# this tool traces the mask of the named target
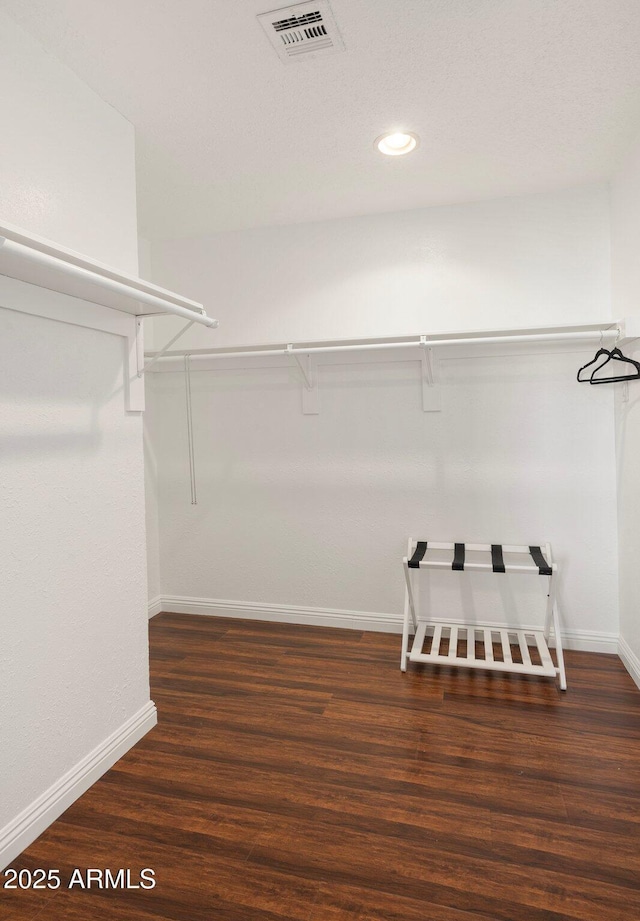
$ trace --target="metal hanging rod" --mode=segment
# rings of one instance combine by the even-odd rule
[[[401,341],[390,340],[371,342],[366,340],[344,344],[309,345],[291,345],[249,349],[209,349],[177,350],[170,352],[163,350],[163,354],[151,352],[146,355],[152,359],[169,360],[178,360],[188,354],[192,359],[265,357],[270,356],[289,356],[374,350],[410,348],[437,348],[445,346],[535,342],[591,341],[595,339],[613,337],[620,338],[622,334],[620,324],[593,326],[567,330],[562,328],[557,331],[500,333],[476,334],[443,335],[442,337],[421,335],[417,339]]]

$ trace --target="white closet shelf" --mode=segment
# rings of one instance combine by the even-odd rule
[[[208,327],[217,327],[219,321],[208,317],[202,305],[136,277],[128,275],[81,254],[11,225],[0,224],[0,274],[31,284],[140,317],[162,314],[172,314]]]
[[[319,414],[318,366],[322,363],[342,362],[341,355],[363,353],[362,361],[385,361],[384,349],[390,353],[390,360],[418,360],[421,364],[422,409],[426,412],[440,412],[441,398],[438,380],[438,358],[449,347],[499,347],[503,345],[541,343],[551,346],[581,341],[594,343],[615,340],[620,346],[640,337],[640,316],[619,320],[607,319],[597,323],[536,327],[491,329],[434,333],[360,339],[324,340],[230,346],[211,348],[172,349],[176,336],[160,350],[147,352],[145,370],[171,371],[198,361],[204,370],[234,368],[233,360],[287,359],[296,364],[302,381],[302,411],[306,414]]]

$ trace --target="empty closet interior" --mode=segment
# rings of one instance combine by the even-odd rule
[[[0,545],[3,555],[0,747],[0,862],[6,867],[154,728],[159,718],[149,684],[149,622],[158,616],[159,681],[177,675],[188,656],[171,652],[174,633],[189,645],[194,620],[225,619],[219,642],[202,642],[212,662],[236,655],[240,674],[283,665],[284,625],[301,631],[290,647],[323,645],[310,628],[327,628],[326,657],[382,671],[384,686],[425,702],[442,676],[449,704],[461,687],[523,688],[520,698],[572,708],[572,660],[583,692],[591,655],[610,655],[628,684],[623,712],[640,708],[639,519],[640,385],[640,68],[640,7],[630,0],[542,3],[334,0],[269,10],[264,3],[115,4],[0,0],[0,109],[5,139],[0,165]],[[248,629],[241,652],[233,643],[241,624]],[[418,758],[427,747],[411,736]]]

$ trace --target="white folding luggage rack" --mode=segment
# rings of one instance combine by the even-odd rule
[[[524,546],[431,542],[409,539],[407,556],[402,559],[406,583],[401,662],[401,671],[406,671],[408,661],[558,678],[561,690],[566,690],[566,679],[555,593],[558,567],[553,561],[550,545],[538,546]],[[455,571],[486,571],[496,573],[523,573],[549,578],[545,620],[543,629],[498,627],[487,624],[453,623],[419,619],[417,612],[412,581],[412,571],[425,568]],[[553,661],[549,647],[551,629],[554,635],[557,665]],[[409,638],[412,626],[415,637],[409,651]]]

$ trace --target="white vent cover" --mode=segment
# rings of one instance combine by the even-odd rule
[[[331,11],[328,0],[308,0],[308,1],[268,12],[257,16],[272,44],[283,61],[289,62],[316,55],[333,53],[344,50],[344,46]]]

